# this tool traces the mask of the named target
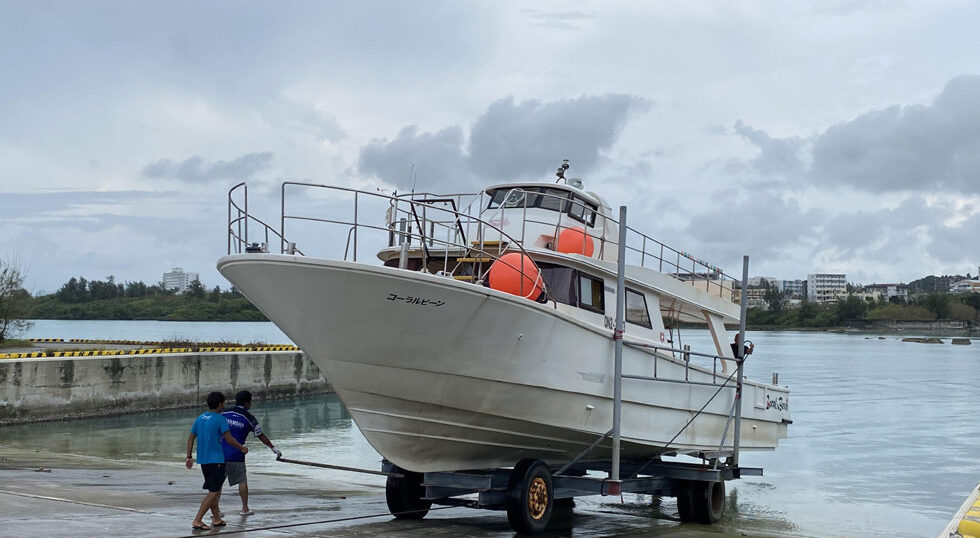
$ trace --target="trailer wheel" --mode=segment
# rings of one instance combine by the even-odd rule
[[[686,482],[682,482],[677,485],[677,504],[679,516],[681,522],[687,523],[696,521],[695,511],[693,506],[692,495],[693,483]]]
[[[720,482],[693,482],[690,492],[695,521],[706,524],[711,524],[719,522],[724,514],[725,494],[725,484],[723,480]]]
[[[386,482],[386,500],[390,513],[397,519],[420,519],[424,518],[431,506],[432,502],[424,499],[425,490],[422,485],[423,474],[404,470],[396,466],[392,466],[392,472],[404,475],[403,479],[389,476]]]
[[[536,534],[544,531],[550,520],[554,504],[554,495],[552,477],[546,465],[541,460],[525,459],[519,462],[511,472],[509,479],[506,504],[509,524],[519,534]]]

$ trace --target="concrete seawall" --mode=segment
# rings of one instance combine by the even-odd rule
[[[201,405],[208,392],[219,390],[231,399],[237,390],[250,390],[259,397],[278,397],[330,391],[330,387],[314,363],[302,351],[277,352],[189,353],[100,357],[0,359],[0,426],[5,425],[90,416],[98,416]]]

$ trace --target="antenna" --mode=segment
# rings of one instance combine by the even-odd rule
[[[558,178],[556,181],[556,183],[563,180],[567,181],[564,175],[566,171],[570,168],[569,161],[568,159],[564,159],[562,164],[557,170],[556,175]]]

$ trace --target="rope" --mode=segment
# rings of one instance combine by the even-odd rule
[[[210,532],[207,536],[240,534],[304,526],[318,525],[358,520],[389,516],[395,516],[395,513],[385,512],[384,513],[365,515],[314,521],[310,522],[296,523],[235,530],[230,529],[222,532]],[[430,512],[455,508],[457,506],[444,506],[427,510]],[[198,538],[202,534],[188,534],[178,538]],[[415,513],[420,511],[407,511],[397,513],[397,515]]]
[[[738,371],[736,368],[718,388],[715,392],[698,411],[662,448],[665,449],[669,447],[681,434],[706,408],[720,392],[723,387],[724,389]],[[636,478],[643,469],[657,458],[657,456],[653,456],[630,476],[630,478]]]

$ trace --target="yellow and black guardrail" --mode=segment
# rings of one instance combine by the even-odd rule
[[[196,349],[190,347],[160,348],[147,348],[124,350],[84,350],[62,351],[42,351],[11,353],[0,353],[0,359],[63,357],[84,357],[130,355],[159,354],[233,352],[270,351],[296,351],[300,349],[293,345],[277,345],[273,346],[239,346],[217,347],[200,347]],[[48,341],[59,341],[63,342],[63,340],[44,340]],[[137,342],[137,344],[148,344],[145,342]],[[72,342],[79,343],[73,339]],[[99,341],[100,344],[106,341]]]

